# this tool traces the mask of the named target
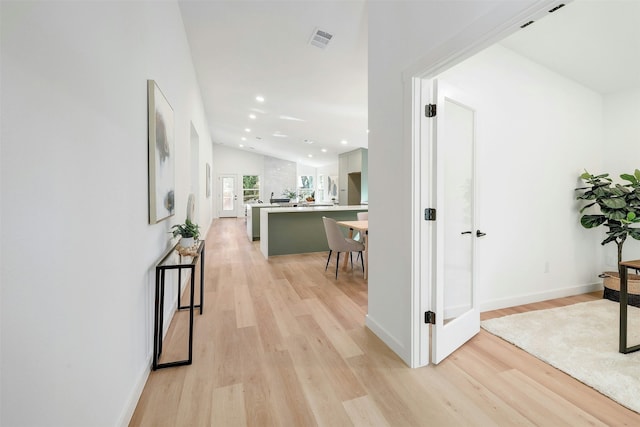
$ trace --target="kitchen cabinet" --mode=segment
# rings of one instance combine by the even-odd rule
[[[360,148],[355,150],[345,153],[339,155],[339,205],[357,204],[368,201],[368,149]]]

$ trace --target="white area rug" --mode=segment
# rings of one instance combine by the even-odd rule
[[[561,370],[630,409],[640,413],[640,351],[624,355],[618,352],[619,341],[619,307],[618,303],[604,299],[562,307],[517,314],[483,321],[481,324],[484,329],[512,343],[538,358]],[[629,306],[628,338],[627,345],[632,346],[640,343],[640,308]]]

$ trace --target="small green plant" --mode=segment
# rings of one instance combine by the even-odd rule
[[[628,181],[624,185],[614,184],[608,174],[593,175],[586,171],[580,177],[588,186],[574,189],[581,193],[576,199],[591,201],[580,210],[581,215],[588,208],[598,206],[599,213],[582,215],[580,220],[583,227],[588,228],[593,228],[603,225],[608,228],[607,237],[600,243],[604,245],[611,242],[615,242],[617,246],[618,264],[622,261],[622,248],[628,236],[640,241],[640,229],[631,226],[640,222],[640,170],[636,169],[633,175],[627,174],[620,175],[621,180]]]
[[[296,198],[296,191],[291,189],[284,189],[281,195],[287,198],[292,199]]]
[[[199,236],[199,228],[198,224],[195,224],[188,219],[186,219],[185,224],[177,224],[173,226],[171,232],[174,237],[180,236],[186,238],[192,237],[196,240]]]

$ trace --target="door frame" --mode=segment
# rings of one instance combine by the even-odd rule
[[[423,80],[428,80],[436,77],[443,72],[518,31],[523,22],[534,21],[546,16],[551,8],[560,2],[556,0],[542,0],[521,11],[515,3],[511,4],[507,3],[495,8],[494,13],[481,18],[480,21],[503,22],[499,25],[494,25],[490,31],[476,31],[482,28],[481,22],[476,26],[447,41],[439,48],[430,52],[403,72],[405,97],[411,104],[408,114],[404,114],[407,133],[411,139],[411,194],[412,227],[411,240],[412,255],[411,282],[411,331],[410,366],[414,368],[428,365],[430,361],[430,344],[424,329],[430,327],[425,322],[425,312],[431,308],[431,290],[422,282],[423,276],[428,277],[429,272],[424,272],[420,261],[431,255],[434,248],[429,247],[423,248],[422,240],[432,232],[424,220],[423,211],[431,204],[430,195],[421,185],[421,176],[431,171],[431,165],[422,165],[423,133],[429,131],[420,127],[424,106],[422,98],[422,90]],[[501,21],[500,16],[510,17]],[[573,0],[568,0],[563,3],[568,3]]]

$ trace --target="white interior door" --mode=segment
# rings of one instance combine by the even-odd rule
[[[436,105],[435,116],[424,120],[431,120],[431,136],[434,170],[431,175],[431,186],[436,206],[435,232],[431,234],[433,251],[431,262],[434,269],[434,280],[432,305],[435,316],[435,323],[432,328],[431,358],[433,363],[438,363],[480,331],[480,314],[476,296],[475,264],[476,254],[476,239],[484,234],[476,229],[475,143],[476,111],[471,100],[453,87],[441,81],[434,80],[431,93]]]
[[[219,196],[219,217],[238,217],[238,195],[239,191],[238,186],[238,180],[236,175],[219,175],[219,182],[220,187]]]

